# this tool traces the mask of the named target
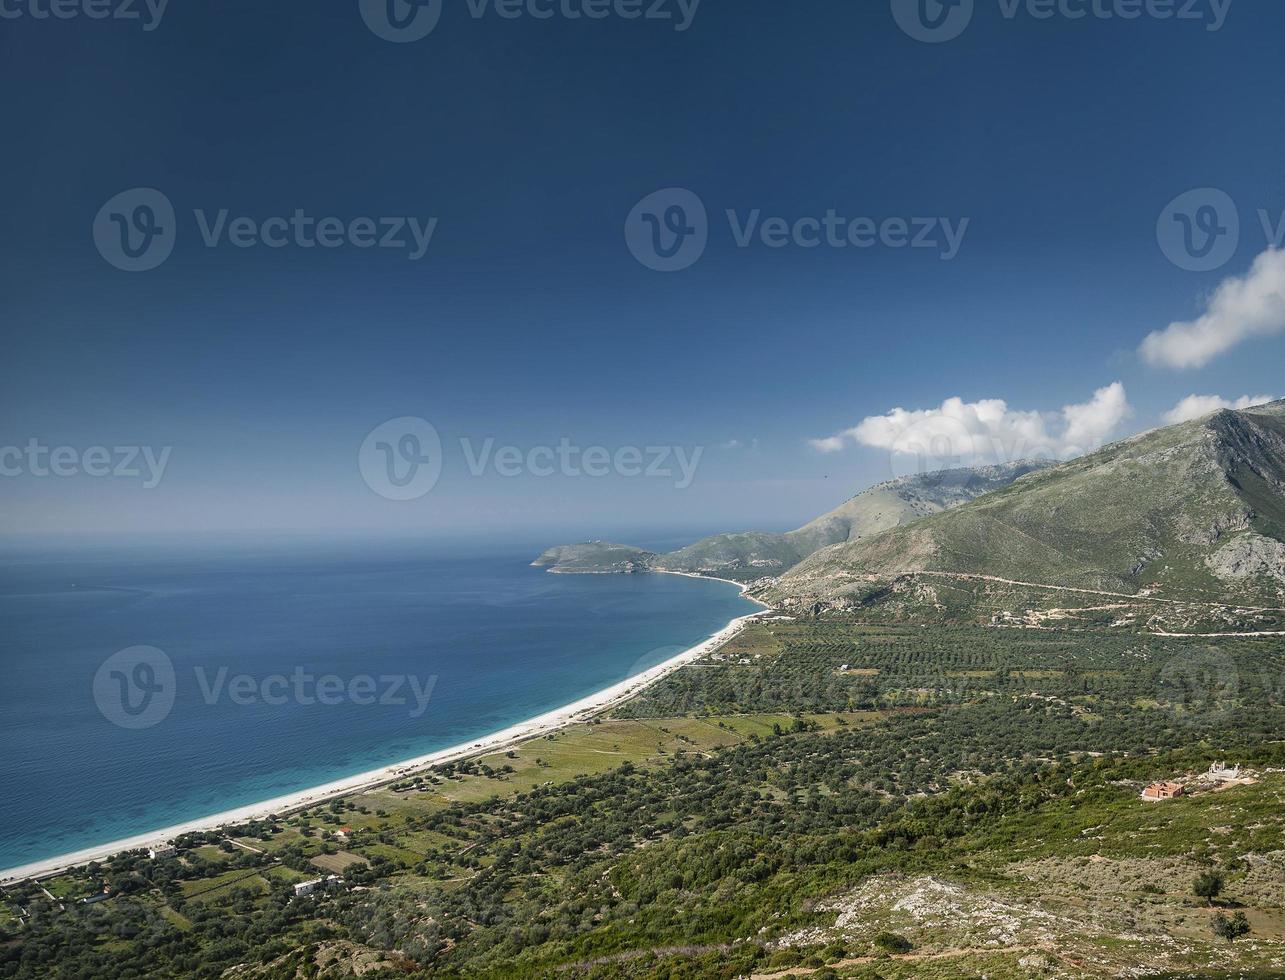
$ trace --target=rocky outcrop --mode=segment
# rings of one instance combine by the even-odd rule
[[[1285,583],[1285,543],[1250,532],[1235,537],[1208,557],[1207,563],[1212,572],[1223,580],[1237,581],[1260,576],[1266,576]]]

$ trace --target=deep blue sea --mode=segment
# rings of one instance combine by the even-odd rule
[[[563,576],[529,567],[532,551],[472,553],[461,547],[212,549],[181,555],[149,550],[9,556],[0,564],[0,739],[0,870],[275,797],[465,742],[579,699],[653,666],[757,608],[729,584],[671,576]],[[129,655],[103,666],[118,650],[153,647],[174,667],[168,694],[152,653]],[[107,716],[149,722],[149,727],[125,728]],[[431,694],[419,716],[416,692]]]

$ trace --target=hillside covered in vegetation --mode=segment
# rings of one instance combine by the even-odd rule
[[[1285,650],[1273,639],[1196,640],[1051,630],[1031,633],[976,627],[878,627],[834,619],[764,622],[605,717],[480,759],[438,767],[378,789],[292,814],[178,841],[177,855],[151,860],[142,852],[4,892],[0,975],[18,977],[710,977],[803,975],[857,977],[1209,975],[1208,970],[1285,970],[1285,713],[1280,700]],[[1139,800],[1141,787],[1160,779],[1185,783],[1187,794],[1160,804]],[[1228,943],[1214,928],[1241,915],[1249,933]],[[333,886],[296,897],[294,884],[336,874]],[[1219,761],[1242,767],[1234,780],[1214,779],[1207,770]],[[1213,897],[1195,894],[1202,875],[1220,883]]]

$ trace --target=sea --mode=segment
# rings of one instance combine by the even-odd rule
[[[0,563],[0,869],[12,868],[281,796],[467,742],[586,697],[662,662],[758,608],[729,583],[668,575],[553,575],[531,566],[531,548],[451,544],[349,544],[107,547],[8,553]]]

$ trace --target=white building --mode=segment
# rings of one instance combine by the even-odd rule
[[[302,897],[310,895],[319,889],[325,888],[327,889],[336,887],[340,883],[339,875],[331,874],[323,878],[319,878],[297,883],[293,886],[295,897]]]
[[[152,846],[148,850],[149,859],[153,860],[173,857],[177,855],[177,850],[171,843],[163,843]]]
[[[1222,781],[1236,780],[1240,778],[1240,765],[1229,767],[1225,762],[1216,762],[1211,765],[1209,772],[1209,776],[1217,780]]]

